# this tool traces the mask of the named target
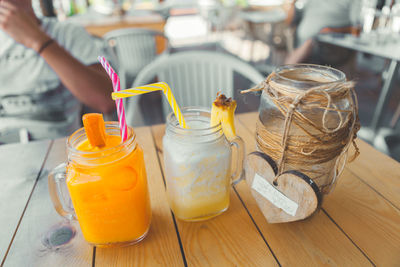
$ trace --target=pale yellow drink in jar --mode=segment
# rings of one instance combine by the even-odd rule
[[[214,134],[205,134],[201,136],[191,137],[191,133],[196,134],[196,133],[189,131],[183,136],[175,136],[166,134],[163,140],[164,150],[164,158],[166,174],[167,192],[170,206],[176,217],[182,220],[191,221],[203,220],[217,215],[226,210],[229,206],[231,167],[231,148],[225,137],[221,131],[214,131]],[[198,121],[194,122],[188,121],[190,129],[195,131],[196,128],[205,128],[209,127],[209,121]]]

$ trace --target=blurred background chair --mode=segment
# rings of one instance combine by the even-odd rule
[[[128,28],[126,29],[121,29],[112,31],[106,34],[104,38],[112,55],[112,61],[118,70],[121,82],[121,87],[124,88],[132,83],[137,75],[142,69],[156,58],[160,54],[169,52],[168,38],[163,33],[147,29],[137,28]]]
[[[291,45],[288,45],[284,30],[288,27],[285,23],[287,16],[286,12],[280,7],[276,7],[266,10],[256,10],[252,9],[244,10],[240,12],[240,16],[245,23],[244,24],[245,31],[248,36],[251,40],[259,40],[271,46],[271,55],[269,60],[271,64],[280,64],[279,59],[276,54],[282,50],[286,50]],[[251,56],[253,56],[253,51],[251,51]]]
[[[157,80],[167,82],[172,89],[177,102],[180,107],[189,106],[210,106],[219,90],[228,96],[234,97],[235,92],[234,79],[235,72],[245,78],[249,81],[248,87],[239,89],[244,89],[260,82],[265,78],[256,69],[238,58],[225,54],[216,52],[200,51],[189,51],[164,56],[157,59],[142,70],[138,75],[133,85],[135,87],[150,83],[157,77]],[[127,100],[127,121],[129,125],[144,125],[144,120],[141,114],[146,114],[146,112],[140,112],[139,101],[139,97],[132,97]],[[170,112],[170,108],[164,97],[162,106],[164,118]]]

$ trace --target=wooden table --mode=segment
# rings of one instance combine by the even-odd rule
[[[80,24],[85,27],[88,32],[96,36],[101,37],[108,32],[117,29],[133,27],[150,29],[162,32],[164,31],[165,22],[164,18],[160,15],[156,13],[152,12],[140,11],[134,11],[121,16],[113,15],[114,16],[100,14],[90,9],[89,12],[82,15],[78,15],[68,18],[68,22],[69,21]]]
[[[361,39],[350,34],[334,33],[328,34],[319,34],[316,39],[321,42],[346,48],[380,57],[390,60],[389,66],[386,69],[386,74],[379,98],[373,115],[370,127],[371,131],[367,134],[364,136],[372,141],[373,141],[377,133],[379,126],[381,126],[383,110],[388,102],[392,91],[394,82],[400,66],[400,50],[399,48],[400,42],[394,42],[378,43],[372,36],[369,41]]]
[[[304,221],[282,224],[267,224],[244,180],[231,189],[231,207],[222,215],[204,222],[188,223],[176,220],[169,208],[164,189],[164,176],[162,158],[162,139],[165,125],[136,128],[139,142],[144,151],[150,189],[153,217],[151,229],[146,239],[137,245],[123,248],[96,248],[86,244],[76,223],[77,234],[69,243],[58,248],[48,248],[42,244],[43,236],[64,221],[56,213],[49,198],[47,186],[47,173],[59,163],[66,160],[65,139],[0,146],[0,260],[4,266],[189,266],[312,266],[323,265],[346,266],[400,266],[400,164],[359,140],[361,155],[357,160],[347,166],[333,193],[326,197],[321,210],[313,217]],[[256,113],[249,113],[237,116],[237,132],[245,140],[248,153],[255,145],[254,134]]]
[[[119,29],[132,28],[143,28],[157,31],[162,33],[164,32],[165,20],[161,15],[153,12],[138,11],[129,13],[122,16],[111,16],[103,15],[91,10],[86,14],[73,16],[68,19],[70,21],[82,25],[92,36],[102,37],[109,32]],[[157,53],[159,54],[167,48],[166,40],[159,36],[155,36]]]

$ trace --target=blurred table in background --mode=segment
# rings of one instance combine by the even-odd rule
[[[318,41],[335,45],[366,53],[377,56],[385,58],[392,60],[400,61],[400,51],[399,47],[400,43],[395,41],[389,42],[381,43],[376,40],[369,40],[366,38],[362,38],[354,36],[350,34],[336,33],[330,33],[328,34],[321,34],[316,37]]]
[[[386,136],[392,135],[393,131],[390,129],[383,129],[382,134],[379,134],[379,130],[382,120],[383,110],[387,104],[393,89],[393,83],[399,70],[400,54],[400,42],[398,41],[382,42],[378,35],[373,38],[367,38],[367,36],[363,36],[362,38],[347,34],[331,33],[329,34],[321,34],[317,36],[317,41],[346,48],[384,58],[389,60],[389,66],[383,71],[385,72],[383,84],[377,104],[369,127],[363,128],[360,132],[360,136],[367,140],[380,150],[386,153],[389,153],[389,148],[384,140]]]
[[[246,33],[246,37],[247,39],[260,41],[269,46],[270,52],[267,61],[261,64],[257,64],[257,68],[264,72],[269,72],[274,69],[274,66],[282,65],[287,52],[293,51],[293,31],[288,22],[289,14],[288,14],[292,1],[288,0],[255,0],[251,1],[248,1],[248,7],[242,10],[239,15],[243,22],[244,29]],[[252,50],[251,54],[253,54],[253,47]]]
[[[91,10],[87,13],[82,15],[76,15],[67,19],[72,22],[78,23],[85,27],[88,32],[93,35],[98,37],[102,37],[107,33],[113,30],[125,28],[143,28],[155,30],[160,32],[164,32],[165,21],[163,17],[159,14],[150,11],[146,11],[136,10],[128,12],[124,15],[104,15]],[[165,47],[165,43],[163,39],[156,37],[157,51],[163,51]]]

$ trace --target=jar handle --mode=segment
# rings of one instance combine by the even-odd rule
[[[69,220],[75,220],[76,218],[75,212],[73,208],[71,199],[69,195],[68,190],[66,186],[66,182],[67,164],[63,163],[52,170],[48,177],[48,183],[49,193],[55,209],[61,216]]]
[[[233,173],[231,177],[232,181],[232,184],[235,185],[240,182],[243,178],[243,168],[245,153],[245,145],[243,139],[238,136],[236,136],[230,143],[231,147],[235,145],[237,153],[236,166],[235,170]]]

